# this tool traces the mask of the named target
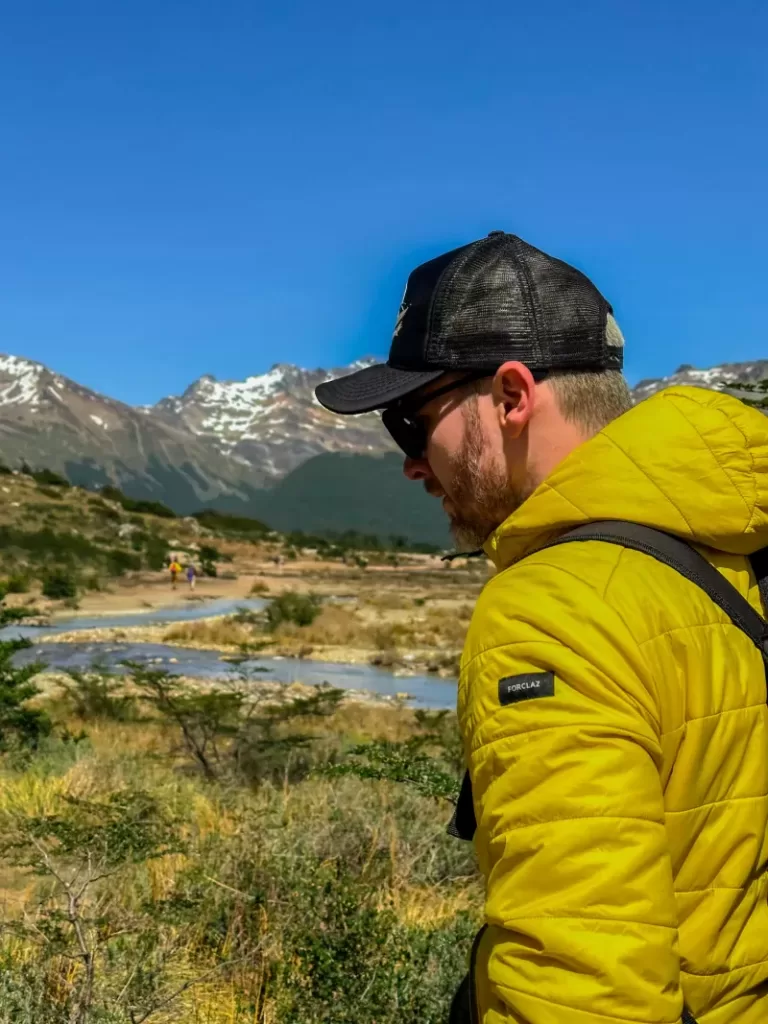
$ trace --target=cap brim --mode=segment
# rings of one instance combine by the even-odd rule
[[[378,364],[318,385],[315,391],[316,398],[326,408],[338,414],[358,414],[384,408],[443,375],[446,370],[418,371],[409,371],[397,369],[386,364]]]

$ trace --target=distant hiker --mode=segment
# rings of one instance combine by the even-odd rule
[[[176,586],[178,575],[182,572],[182,567],[176,559],[171,561],[169,568],[172,585],[172,589],[176,590]]]
[[[768,1020],[768,709],[766,702],[768,571],[768,418],[731,396],[694,386],[670,387],[634,405],[622,373],[624,339],[607,301],[582,273],[510,234],[497,232],[414,269],[400,308],[388,361],[316,387],[321,404],[343,415],[383,410],[382,423],[405,454],[404,473],[442,502],[459,544],[483,548],[497,570],[478,601],[466,639],[458,687],[458,716],[468,768],[450,831],[473,841],[486,884],[485,925],[473,946],[469,973],[452,1004],[450,1021],[598,1024],[604,1022],[755,1024]]]
[[[196,578],[197,574],[194,565],[189,564],[186,569],[186,575],[187,581],[189,585],[190,591],[195,589]]]

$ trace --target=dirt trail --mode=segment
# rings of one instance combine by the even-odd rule
[[[78,600],[78,608],[74,610],[57,606],[52,618],[92,617],[139,613],[154,609],[179,608],[224,598],[243,598],[249,596],[255,577],[241,577],[237,579],[203,578],[198,580],[194,591],[190,591],[186,582],[179,584],[174,592],[166,576],[157,579],[145,578],[129,583],[112,583],[108,590],[83,594]]]

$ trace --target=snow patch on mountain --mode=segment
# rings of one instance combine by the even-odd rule
[[[209,374],[199,378],[181,396],[170,396],[153,407],[153,413],[214,444],[223,455],[240,457],[274,478],[278,478],[315,454],[331,451],[367,450],[369,443],[375,451],[391,450],[393,444],[382,430],[378,416],[369,414],[344,422],[317,403],[313,391],[321,382],[373,364],[374,360],[365,358],[348,368],[307,370],[288,364],[275,364],[265,373],[251,376],[241,381],[220,381]]]
[[[43,374],[48,372],[45,367],[38,363],[12,355],[0,355],[0,377],[6,378],[0,385],[0,405],[15,405],[36,406],[40,400],[40,381]]]

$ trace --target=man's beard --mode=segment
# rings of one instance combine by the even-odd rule
[[[461,449],[457,454],[452,478],[447,493],[451,509],[448,513],[452,532],[458,546],[463,549],[481,547],[493,531],[517,509],[533,490],[528,480],[522,489],[512,484],[503,470],[491,460],[484,442],[482,423],[475,404],[470,400],[465,407],[466,427]]]

